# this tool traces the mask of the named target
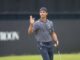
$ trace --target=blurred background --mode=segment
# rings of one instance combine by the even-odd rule
[[[39,54],[39,52],[36,46],[36,42],[35,38],[32,38],[35,36],[29,36],[27,32],[28,31],[29,23],[29,16],[32,14],[36,21],[39,17],[39,11],[40,7],[47,7],[49,13],[48,18],[49,19],[53,21],[54,23],[55,31],[57,32],[60,43],[60,52],[63,53],[79,53],[80,51],[80,0],[0,0],[0,56],[11,55],[26,55],[31,54],[31,55],[35,54]],[[55,48],[55,53],[57,52]]]

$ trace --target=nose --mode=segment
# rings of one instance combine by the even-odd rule
[[[43,13],[42,11],[41,15],[45,14]]]
[[[43,13],[40,14],[43,15]]]

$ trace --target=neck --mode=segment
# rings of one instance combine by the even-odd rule
[[[41,18],[40,17],[41,21],[46,22],[47,18]]]

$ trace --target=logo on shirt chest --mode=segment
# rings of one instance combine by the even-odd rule
[[[49,31],[51,29],[51,25],[50,24],[46,24],[43,29],[45,31]]]
[[[47,25],[50,30],[51,26],[51,25],[49,24]]]

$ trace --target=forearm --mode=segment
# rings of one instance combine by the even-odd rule
[[[57,35],[54,31],[52,34],[52,40],[57,43],[59,43]]]
[[[28,30],[28,34],[34,33],[33,32],[33,26],[34,25],[30,24]]]

